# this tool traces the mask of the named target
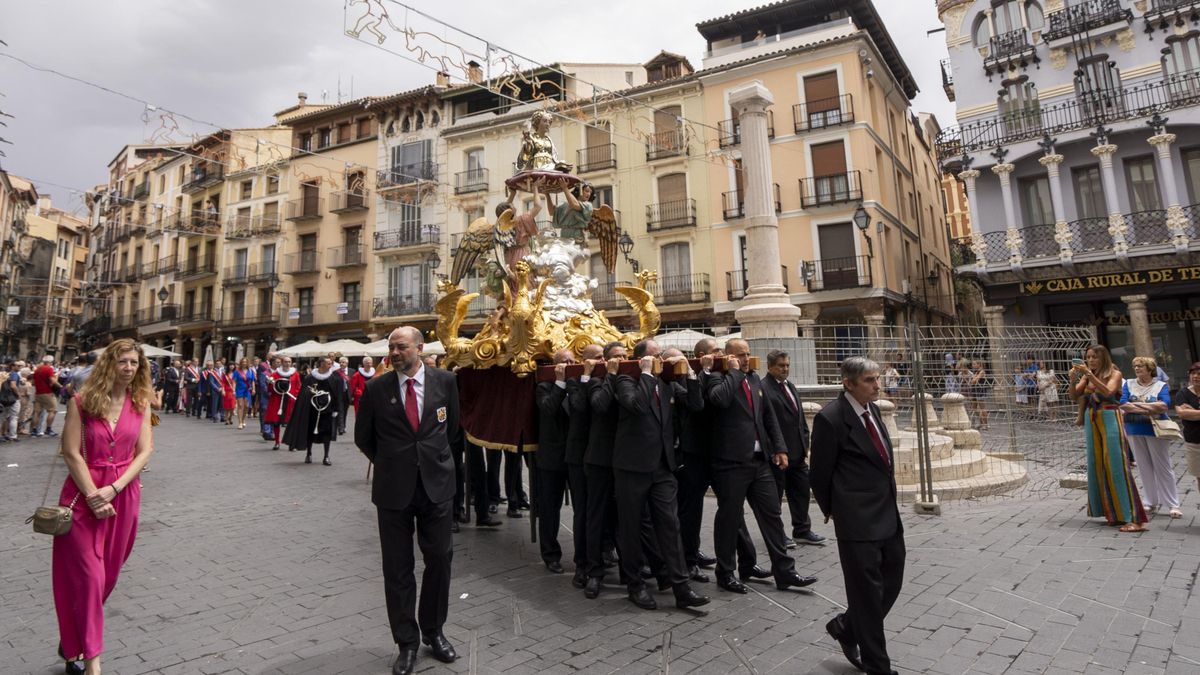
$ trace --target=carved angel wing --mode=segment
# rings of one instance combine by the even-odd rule
[[[615,270],[616,266],[620,229],[617,224],[614,212],[610,205],[604,204],[593,210],[588,226],[588,233],[599,241],[601,255],[606,270],[611,272]]]
[[[479,218],[470,224],[463,236],[455,252],[451,270],[451,282],[456,285],[475,267],[480,255],[494,250],[494,241],[493,226],[484,218]]]

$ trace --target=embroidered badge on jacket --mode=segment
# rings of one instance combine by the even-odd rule
[[[446,407],[439,407],[436,411],[438,423],[444,423],[447,418],[447,412]]]

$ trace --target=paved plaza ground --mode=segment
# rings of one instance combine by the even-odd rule
[[[374,508],[370,505],[365,460],[348,440],[335,444],[333,467],[303,464],[301,453],[275,452],[255,433],[169,415],[156,431],[157,452],[145,477],[139,539],[108,606],[104,672],[125,675],[145,673],[386,673],[396,652],[387,627]],[[1184,519],[1155,518],[1145,535],[1120,534],[1085,515],[1083,493],[1042,490],[975,503],[948,503],[939,518],[904,513],[908,556],[904,590],[887,623],[890,653],[901,673],[1200,673],[1200,603],[1194,588],[1200,560],[1200,523],[1194,479],[1182,477]],[[702,583],[696,587],[714,598],[705,616],[674,609],[670,594],[659,594],[660,611],[638,611],[615,585],[593,602],[570,586],[570,575],[547,574],[529,537],[528,520],[511,520],[493,532],[466,527],[456,536],[448,634],[462,658],[448,667],[422,652],[422,673],[853,673],[822,627],[845,599],[835,544],[795,550],[799,571],[821,577],[813,592],[782,592],[756,583],[752,594],[738,597]],[[54,654],[56,631],[50,581],[50,540],[22,523],[40,497],[56,444],[47,438],[0,445],[0,627],[0,675],[61,673]],[[706,520],[716,510],[710,498]]]

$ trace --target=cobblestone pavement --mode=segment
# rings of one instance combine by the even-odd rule
[[[300,454],[273,451],[255,433],[169,416],[157,431],[157,450],[146,478],[138,543],[107,608],[105,672],[126,675],[145,673],[386,673],[395,652],[386,624],[374,511],[369,501],[365,459],[346,441],[335,444],[334,466],[304,465]],[[1085,517],[1082,492],[1056,493],[946,505],[944,516],[931,518],[904,512],[909,555],[904,590],[887,623],[891,655],[901,673],[1199,673],[1200,603],[1193,588],[1200,559],[1200,530],[1194,481],[1183,477],[1185,519],[1155,518],[1147,534],[1126,536]],[[448,668],[422,652],[421,672],[498,673],[852,673],[822,627],[845,597],[834,544],[796,550],[799,571],[821,577],[813,593],[779,591],[756,583],[752,594],[738,597],[698,583],[714,599],[704,616],[674,609],[669,593],[658,596],[663,609],[651,612],[635,609],[616,586],[591,602],[570,586],[570,577],[547,574],[529,537],[528,520],[512,520],[494,532],[465,527],[456,538],[448,635],[463,658]],[[54,655],[56,632],[50,584],[50,539],[30,532],[22,521],[40,497],[55,443],[44,439],[0,445],[0,512],[5,513],[0,550],[0,674],[61,672]]]

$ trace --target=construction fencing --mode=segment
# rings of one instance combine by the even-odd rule
[[[764,371],[770,350],[789,352],[792,380],[802,393],[809,418],[841,391],[840,362],[851,356],[866,356],[880,363],[883,389],[881,405],[895,448],[896,479],[902,500],[924,502],[978,499],[997,496],[1024,496],[1035,492],[1064,490],[1085,471],[1083,434],[1076,424],[1078,407],[1068,395],[1071,360],[1081,358],[1096,338],[1091,327],[1009,326],[994,331],[978,326],[900,326],[818,325],[804,328],[799,338],[749,340],[752,353],[761,357]]]

